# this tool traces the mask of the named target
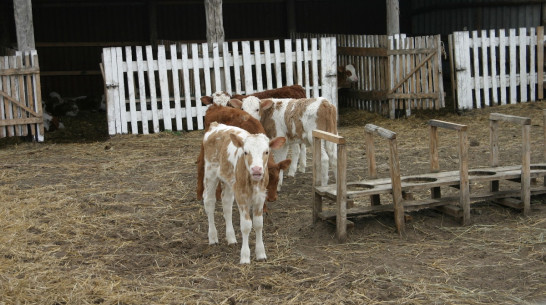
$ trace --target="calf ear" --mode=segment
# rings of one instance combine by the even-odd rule
[[[346,69],[342,66],[338,66],[337,69],[338,72],[341,73]]]
[[[229,104],[230,104],[235,108],[241,109],[242,105],[242,101],[237,99],[230,99],[228,103]]]
[[[203,104],[206,105],[211,104],[213,101],[212,97],[208,96],[202,96],[200,99]]]
[[[278,163],[279,168],[282,170],[287,170],[289,167],[291,163],[291,159],[287,159],[285,160],[284,160]]]
[[[230,137],[232,142],[236,147],[241,148],[244,146],[243,140],[239,137],[236,135],[232,133],[230,133]]]
[[[278,137],[270,141],[269,147],[273,149],[278,149],[282,147],[285,143],[286,142],[286,138],[284,137]]]
[[[272,105],[273,107],[273,101],[270,99],[263,99],[265,100],[261,100],[260,104],[260,108],[263,110],[265,110],[271,107]]]

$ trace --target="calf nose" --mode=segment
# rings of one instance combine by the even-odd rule
[[[252,172],[252,174],[262,174],[263,168],[259,166],[255,166],[251,168]]]

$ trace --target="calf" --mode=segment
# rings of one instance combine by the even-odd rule
[[[265,133],[264,129],[260,122],[244,111],[235,108],[212,105],[207,110],[205,116],[205,131],[208,131],[211,123],[216,122],[241,128],[252,134]],[[267,164],[269,176],[269,182],[267,185],[267,201],[275,201],[277,198],[277,186],[278,184],[280,171],[288,169],[291,162],[290,159],[281,161],[276,164],[273,158],[273,154],[270,153]],[[201,146],[201,150],[197,162],[197,199],[201,201],[204,188],[203,186],[204,166],[203,146]],[[220,199],[221,189],[219,186],[217,189],[217,199]]]
[[[226,237],[228,244],[237,243],[232,222],[232,210],[233,200],[236,200],[240,216],[240,225],[242,236],[242,243],[240,259],[241,264],[250,263],[250,252],[248,239],[252,226],[256,232],[255,251],[257,260],[266,260],[266,255],[262,237],[263,221],[263,206],[266,195],[266,186],[268,182],[268,170],[266,165],[270,149],[277,149],[284,144],[285,140],[282,136],[269,141],[268,137],[263,134],[251,134],[240,128],[214,122],[210,126],[209,131],[205,133],[203,141],[205,166],[204,181],[204,207],[207,215],[209,228],[208,232],[209,244],[218,244],[218,238],[214,220],[215,198],[215,191],[217,184],[221,181],[224,186],[222,193],[222,202],[224,218],[226,223]]]
[[[233,99],[229,102],[236,107],[242,109],[261,122],[265,130],[268,137],[284,136],[293,149],[292,156],[292,162],[287,176],[294,176],[299,158],[305,159],[306,157],[304,148],[300,152],[299,146],[309,145],[313,142],[312,131],[315,129],[326,131],[332,133],[337,134],[337,108],[327,100],[323,98],[285,99],[267,99],[261,100],[253,96],[243,99],[242,101]],[[337,157],[335,145],[331,142],[321,143],[322,159],[321,183],[323,186],[328,184],[328,165],[332,166],[334,172],[337,176]],[[287,145],[275,151],[275,157],[281,159],[285,159],[288,151]],[[282,185],[283,177],[283,173],[281,170],[279,178],[279,186]]]
[[[359,80],[358,76],[356,75],[356,71],[355,67],[351,64],[349,64],[345,66],[338,66],[337,73],[337,77],[338,89],[341,88],[350,88],[352,84],[358,82]]]
[[[258,92],[248,95],[244,95],[236,94],[231,96],[226,92],[217,92],[209,96],[205,96],[201,97],[201,102],[206,105],[213,104],[224,106],[228,106],[228,103],[231,98],[242,100],[244,98],[250,96],[255,96],[261,99],[268,98],[306,98],[305,90],[302,86],[298,85],[292,85],[290,86],[286,86],[279,88]]]

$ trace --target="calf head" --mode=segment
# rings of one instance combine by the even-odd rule
[[[230,134],[232,143],[237,147],[242,149],[243,151],[244,164],[249,175],[252,181],[259,181],[263,179],[268,170],[267,165],[269,157],[270,149],[277,149],[283,146],[286,140],[284,137],[278,137],[270,141],[268,139],[264,134],[252,134],[245,139],[244,141],[235,134]]]
[[[262,116],[264,111],[272,106],[273,106],[273,100],[269,99],[260,100],[258,97],[250,96],[243,99],[242,101],[237,99],[231,99],[229,102],[233,107],[242,109],[248,113],[253,117],[258,120],[260,120]]]
[[[217,105],[224,106],[228,106],[228,103],[230,99],[230,95],[227,92],[221,91],[212,94],[212,96],[203,96],[200,98],[201,102],[205,105],[208,105],[213,103]]]

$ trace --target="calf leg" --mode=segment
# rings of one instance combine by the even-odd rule
[[[250,218],[250,212],[248,206],[239,206],[240,220],[240,225],[242,236],[242,243],[240,260],[240,264],[246,264],[250,263],[250,257],[249,240],[248,242],[250,232],[252,227],[252,221]]]
[[[274,151],[274,159],[277,164],[283,160],[285,160],[288,153],[288,146],[285,144],[284,146]],[[277,191],[280,191],[283,181],[283,170],[280,170],[279,175],[279,179],[277,187]],[[291,164],[295,163],[293,159]]]
[[[215,203],[216,202],[215,191],[218,180],[217,178],[207,179],[205,176],[203,197],[204,201],[204,208],[207,215],[208,221],[208,232],[209,244],[214,244],[218,243],[218,239],[217,232],[215,225],[214,217]]]
[[[294,177],[297,169],[299,156],[300,156],[300,144],[294,143],[295,144],[291,144],[290,146],[292,150],[292,162],[289,168],[288,174],[287,175],[291,177]]]
[[[306,162],[307,158],[306,151],[306,145],[302,143],[300,146],[300,153],[299,158],[298,171],[302,173],[305,173],[306,171]]]
[[[228,244],[233,244],[237,242],[234,231],[232,220],[232,210],[234,198],[233,188],[224,183],[224,187],[221,196],[222,197],[223,215],[225,220],[226,230],[226,237]]]
[[[263,215],[261,211],[258,211],[254,213],[253,220],[253,227],[255,231],[256,237],[256,246],[255,244],[256,250],[255,248],[256,256],[256,260],[260,261],[265,260],[267,259],[264,246],[262,234],[263,234]]]

